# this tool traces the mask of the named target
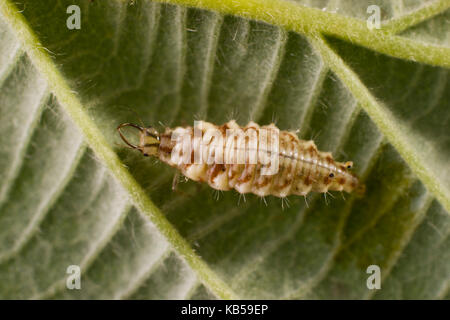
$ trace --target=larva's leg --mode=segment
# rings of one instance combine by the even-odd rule
[[[281,198],[281,204],[283,212],[284,210],[284,197]]]
[[[172,189],[173,191],[177,191],[177,187],[179,180],[180,173],[177,171],[174,176],[173,178],[172,185]]]
[[[288,197],[282,197],[281,200],[282,210],[286,209],[285,208],[286,205],[286,208],[290,208],[290,203]]]
[[[239,193],[238,206],[240,205],[241,199],[242,197],[243,199],[243,201],[246,202],[246,198],[244,193]]]
[[[267,208],[268,205],[265,197],[266,196],[260,196],[260,198]]]
[[[220,200],[220,196],[222,192],[223,191],[214,189],[213,192],[213,196],[216,201],[219,201]]]

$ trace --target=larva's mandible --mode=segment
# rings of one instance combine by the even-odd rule
[[[152,127],[145,128],[131,123],[123,123],[117,128],[121,137],[127,145],[142,152],[146,156],[154,156],[171,166],[179,169],[183,175],[195,181],[207,182],[212,188],[223,191],[234,189],[240,193],[253,193],[259,196],[273,195],[279,197],[285,197],[292,194],[304,196],[311,191],[324,193],[329,191],[364,192],[364,186],[351,171],[352,162],[341,163],[334,160],[331,153],[319,151],[313,141],[300,140],[294,132],[281,131],[273,124],[261,127],[252,121],[242,128],[233,120],[221,126],[202,121],[198,122],[192,127],[166,128],[162,134]],[[122,135],[121,128],[130,126],[140,130],[139,145],[133,145]],[[271,173],[263,173],[276,163],[276,170]],[[267,146],[273,141],[276,141],[276,148],[268,148]],[[199,132],[201,137],[196,140]],[[241,140],[239,134],[245,138]],[[239,133],[234,135],[229,132]],[[275,133],[276,139],[272,138]]]

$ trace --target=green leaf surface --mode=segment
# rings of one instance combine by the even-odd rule
[[[243,298],[298,299],[448,299],[450,280],[450,169],[450,103],[450,1],[339,1],[231,0],[99,1],[0,1],[0,282],[0,298],[99,299],[218,299]],[[179,183],[178,192],[170,190],[175,170],[123,147],[115,129],[121,122],[140,122],[161,126],[192,125],[197,118],[220,124],[234,118],[243,126],[249,119],[265,125],[275,120],[281,130],[300,130],[299,137],[314,140],[321,151],[332,151],[337,160],[353,160],[356,171],[368,186],[364,197],[312,194],[306,198],[289,196],[290,207],[282,209],[280,198],[243,197],[233,191],[216,195],[209,186],[193,182]],[[368,6],[374,4],[381,6],[382,29],[369,31],[366,24]],[[67,266],[78,265],[82,270],[81,290],[66,289]],[[366,285],[368,265],[381,266],[382,290],[369,290]],[[75,3],[81,7],[81,30],[68,30],[66,8]]]

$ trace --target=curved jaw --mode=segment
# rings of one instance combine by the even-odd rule
[[[131,123],[121,123],[117,128],[118,133],[122,139],[130,148],[139,150],[145,157],[150,155],[157,156],[160,143],[160,136],[158,132],[153,127],[149,127],[145,128],[135,124]],[[135,145],[129,142],[122,132],[121,129],[125,127],[131,127],[135,128],[139,130],[139,145]]]

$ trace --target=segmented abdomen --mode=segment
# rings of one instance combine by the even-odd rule
[[[217,151],[213,146],[214,137],[200,152],[200,144],[195,142],[193,127],[178,127],[174,129],[167,128],[165,133],[161,135],[161,143],[159,149],[159,158],[164,162],[181,170],[182,174],[195,181],[207,182],[213,189],[226,190],[234,189],[240,193],[253,193],[260,196],[273,195],[279,197],[284,197],[292,194],[299,195],[305,195],[311,191],[322,192],[332,190],[352,192],[357,187],[361,191],[357,177],[350,172],[351,163],[341,163],[333,160],[331,153],[318,151],[313,141],[304,141],[299,139],[295,133],[286,131],[280,131],[273,124],[260,127],[255,123],[251,122],[241,129],[233,120],[221,126],[217,126],[207,122],[201,122],[202,134],[211,128],[222,135],[224,143],[222,151],[224,156],[234,150],[244,151],[244,161],[240,163],[223,161],[219,163],[214,161]],[[231,147],[226,134],[228,129],[241,130],[245,133],[253,129],[256,133],[256,149],[246,142],[241,149],[235,144]],[[275,174],[266,175],[262,173],[272,164],[267,162],[261,162],[258,157],[256,162],[250,162],[251,151],[266,153],[269,159],[276,157],[278,170]],[[278,131],[279,145],[276,155],[261,142],[263,128],[267,132]],[[190,148],[183,147],[182,142],[173,140],[173,135],[187,135],[191,137],[191,143]],[[201,155],[201,159],[195,159],[196,152]],[[206,162],[209,156],[210,162]],[[186,159],[190,160],[187,164]]]

